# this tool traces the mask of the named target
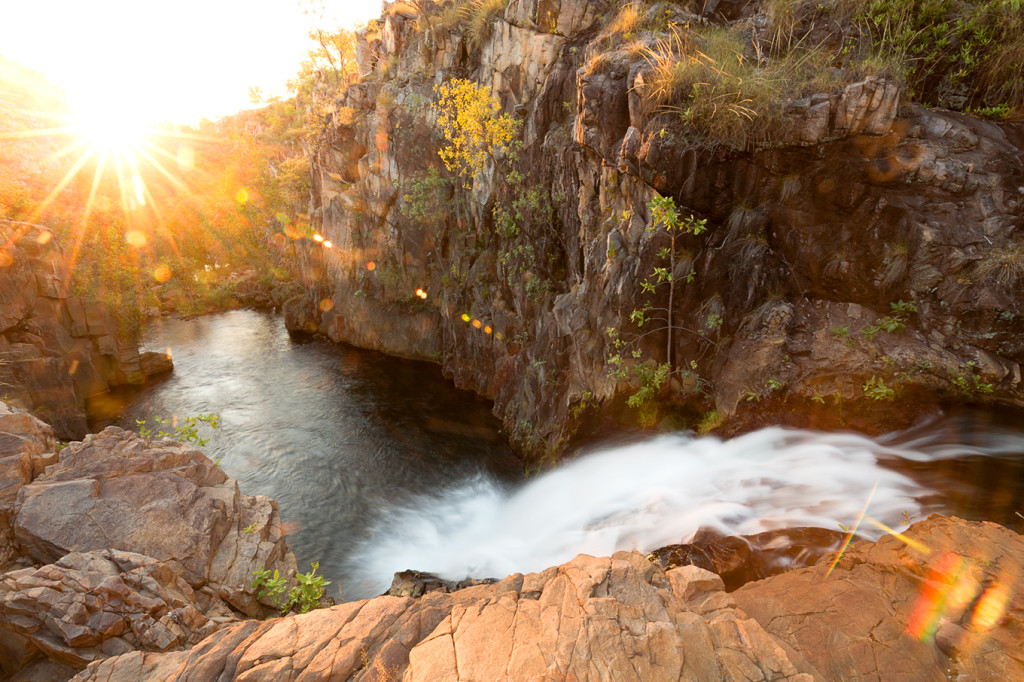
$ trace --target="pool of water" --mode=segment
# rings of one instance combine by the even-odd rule
[[[283,316],[243,310],[185,320],[161,319],[150,324],[142,343],[147,349],[171,349],[175,365],[173,374],[129,397],[117,424],[137,431],[136,420],[214,413],[220,416],[219,430],[200,429],[211,438],[204,449],[249,494],[263,494],[277,500],[289,532],[288,542],[304,571],[312,561],[319,561],[322,572],[350,597],[345,565],[354,549],[364,545],[371,529],[394,508],[406,508],[414,498],[482,477],[509,486],[520,480],[521,465],[508,446],[488,402],[453,386],[434,364],[390,358],[382,354],[318,340],[292,338],[285,329]]]

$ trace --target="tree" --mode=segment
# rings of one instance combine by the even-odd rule
[[[433,107],[438,116],[438,121],[447,143],[439,153],[447,169],[468,182],[499,166],[499,160],[513,161],[520,145],[518,139],[521,123],[508,114],[501,114],[499,104],[486,87],[465,79],[456,79],[434,87],[438,98]]]

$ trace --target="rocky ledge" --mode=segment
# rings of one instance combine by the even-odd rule
[[[197,449],[169,440],[147,440],[113,426],[58,451],[52,429],[27,413],[0,402],[0,671],[19,680],[67,679],[94,661],[136,650],[154,652],[175,650],[198,643],[217,629],[247,617],[263,617],[272,611],[256,599],[251,586],[253,570],[268,568],[295,575],[295,559],[287,549],[276,502],[265,497],[243,495],[234,481]]]
[[[817,564],[746,585],[729,594],[720,576],[692,564],[667,570],[635,551],[599,558],[584,555],[541,572],[406,596],[387,595],[282,618],[259,620],[270,613],[249,588],[253,569],[267,566],[293,576],[296,562],[287,550],[276,505],[266,497],[241,495],[236,484],[200,452],[170,440],[150,441],[112,427],[55,453],[52,431],[32,416],[0,404],[0,662],[11,680],[386,680],[642,680],[1023,679],[1024,538],[1001,526],[935,516],[914,525],[902,536],[855,544],[838,559],[827,553]]]

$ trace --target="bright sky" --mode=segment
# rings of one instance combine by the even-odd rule
[[[306,35],[316,20],[303,12],[310,0],[257,0],[0,0],[0,53],[46,75],[54,83],[66,91],[75,109],[117,110],[118,117],[153,122],[196,123],[201,117],[213,118],[254,106],[249,103],[249,86],[260,86],[266,96],[285,94],[285,82],[293,77],[311,44]],[[323,28],[350,27],[380,15],[380,0],[325,0],[327,17]]]

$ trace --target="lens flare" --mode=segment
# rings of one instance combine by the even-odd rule
[[[154,268],[152,273],[154,280],[160,283],[167,282],[171,277],[171,269],[166,264],[160,264]]]
[[[145,234],[137,230],[128,230],[125,234],[125,240],[131,247],[138,248],[145,246],[148,240]]]
[[[329,299],[324,299],[320,301],[318,308],[323,312],[327,312],[333,309],[334,305],[333,300]]]
[[[374,262],[373,261],[369,261],[366,265],[366,269],[369,271],[373,271],[374,270],[376,266]]]
[[[1010,597],[1010,590],[1004,583],[998,583],[988,588],[982,595],[974,612],[971,623],[973,630],[980,632],[985,632],[993,628],[1002,618],[1006,610],[1006,606]]]
[[[953,589],[964,573],[966,565],[962,558],[951,552],[947,552],[936,563],[931,570],[921,590],[907,626],[908,634],[921,641],[931,641],[940,624],[940,620],[949,608],[950,596],[955,593]]]
[[[324,242],[324,238],[322,235],[318,234],[314,234],[313,236],[313,240],[319,243],[320,242]]]
[[[330,240],[326,240],[323,242],[323,246],[328,249],[329,249],[333,248],[334,244]]]

